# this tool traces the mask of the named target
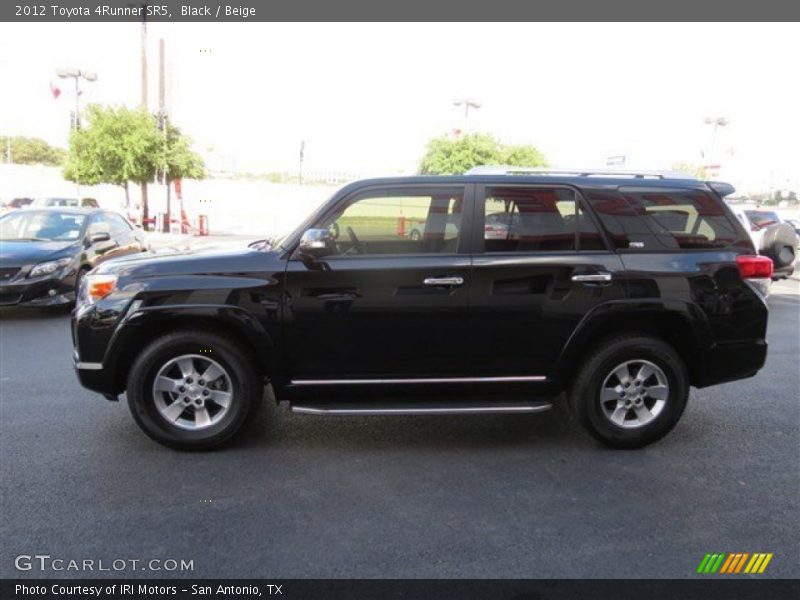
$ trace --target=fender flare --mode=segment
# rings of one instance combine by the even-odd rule
[[[575,361],[601,336],[608,335],[609,323],[622,322],[614,329],[620,332],[625,332],[624,320],[627,319],[635,323],[629,328],[634,331],[638,329],[636,323],[646,319],[653,320],[657,328],[665,327],[672,331],[689,332],[693,339],[682,348],[689,351],[690,356],[683,356],[691,375],[696,371],[701,371],[704,353],[714,346],[713,337],[710,324],[705,313],[697,304],[687,301],[663,299],[635,299],[633,300],[614,300],[596,306],[583,317],[567,341],[556,362],[553,378],[560,380],[565,379],[575,365]]]

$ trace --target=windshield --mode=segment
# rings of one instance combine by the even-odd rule
[[[74,213],[63,213],[51,211],[30,211],[26,210],[9,213],[0,219],[0,241],[70,241],[77,240],[82,230],[85,215]]]

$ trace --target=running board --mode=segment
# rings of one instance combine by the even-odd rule
[[[291,404],[291,411],[300,414],[353,416],[358,415],[426,415],[449,414],[484,414],[535,413],[547,411],[552,408],[552,403],[544,401],[529,401],[483,402],[407,402],[397,403],[375,402],[345,402]]]

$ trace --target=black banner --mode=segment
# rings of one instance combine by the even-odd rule
[[[17,599],[62,600],[183,600],[205,598],[255,599],[268,598],[331,600],[362,599],[467,600],[548,600],[552,599],[681,600],[737,599],[742,600],[779,600],[800,597],[800,580],[739,579],[722,577],[710,579],[678,580],[359,580],[52,580],[3,580],[0,584],[0,599],[5,600]]]
[[[0,5],[0,21],[57,22],[171,21],[178,22],[319,21],[440,21],[455,22],[478,21],[788,21],[800,19],[800,3],[787,0],[762,0],[758,2],[731,2],[727,0],[556,0],[495,0],[491,2],[457,2],[453,0],[404,0],[400,2],[383,2],[371,0],[181,0],[5,0]]]

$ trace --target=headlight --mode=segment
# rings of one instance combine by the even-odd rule
[[[34,266],[28,275],[29,278],[33,278],[51,274],[63,268],[71,262],[72,258],[67,257],[58,260],[41,263]]]
[[[108,274],[87,274],[83,278],[79,292],[81,302],[87,304],[93,304],[99,300],[107,296],[116,289],[117,276]]]

